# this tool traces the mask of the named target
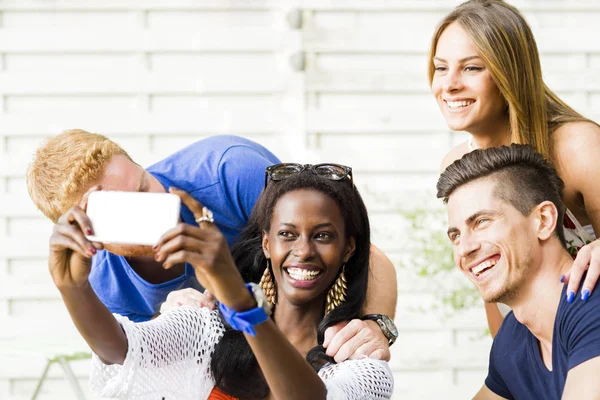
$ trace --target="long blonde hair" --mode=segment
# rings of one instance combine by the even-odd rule
[[[433,61],[440,36],[450,24],[457,22],[470,37],[493,79],[508,105],[511,139],[512,143],[532,145],[538,152],[552,160],[551,151],[552,145],[549,135],[557,127],[567,122],[589,121],[565,103],[543,83],[539,54],[533,33],[521,13],[514,7],[501,0],[470,0],[460,5],[444,18],[434,33],[430,50],[428,74],[430,86],[435,72]]]

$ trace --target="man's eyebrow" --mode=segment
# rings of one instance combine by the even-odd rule
[[[493,210],[480,210],[469,216],[464,222],[468,225],[472,225],[473,222],[479,218],[483,216],[487,216],[492,217],[496,216],[501,215],[501,213],[497,211]],[[447,231],[447,235],[450,236],[452,233],[459,232],[459,229],[453,226],[449,227]]]
[[[481,58],[477,55],[472,55],[474,56],[468,56],[457,61],[461,63],[475,59],[479,59]],[[446,62],[448,61],[444,59],[436,56],[432,59],[442,62]]]
[[[497,211],[489,210],[480,210],[473,214],[464,221],[468,224],[466,225],[471,225],[475,220],[483,216],[495,216],[499,214]]]

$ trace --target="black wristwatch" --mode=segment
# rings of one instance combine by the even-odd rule
[[[383,334],[388,340],[389,346],[391,346],[396,340],[398,336],[398,331],[395,324],[391,318],[386,315],[380,314],[368,314],[361,317],[361,320],[372,320],[377,322],[381,329]]]

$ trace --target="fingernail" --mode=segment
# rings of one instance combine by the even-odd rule
[[[94,247],[90,247],[89,250],[92,254],[96,254],[96,249]]]
[[[155,260],[158,261],[160,260],[160,253],[156,253],[158,254],[155,254]]]
[[[565,276],[564,274],[560,276],[560,282],[563,283]]]
[[[155,244],[152,248],[153,250],[157,250],[158,246],[158,244]]]
[[[582,292],[581,299],[582,301],[586,301],[589,298],[590,292],[588,289],[586,289]]]
[[[92,229],[89,227],[87,227],[86,230],[87,235],[92,235],[93,233]]]
[[[575,295],[574,291],[569,291],[567,297],[567,301],[568,303],[572,303],[574,299]]]

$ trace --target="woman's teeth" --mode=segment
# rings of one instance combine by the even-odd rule
[[[492,267],[497,264],[497,260],[487,260],[472,268],[471,271],[477,276],[479,276],[483,271]]]
[[[298,280],[311,280],[321,273],[321,271],[319,270],[310,270],[298,268],[286,268],[287,272],[293,279]]]
[[[465,107],[472,104],[475,101],[469,100],[465,101],[446,101],[447,104],[449,108],[456,108]]]

